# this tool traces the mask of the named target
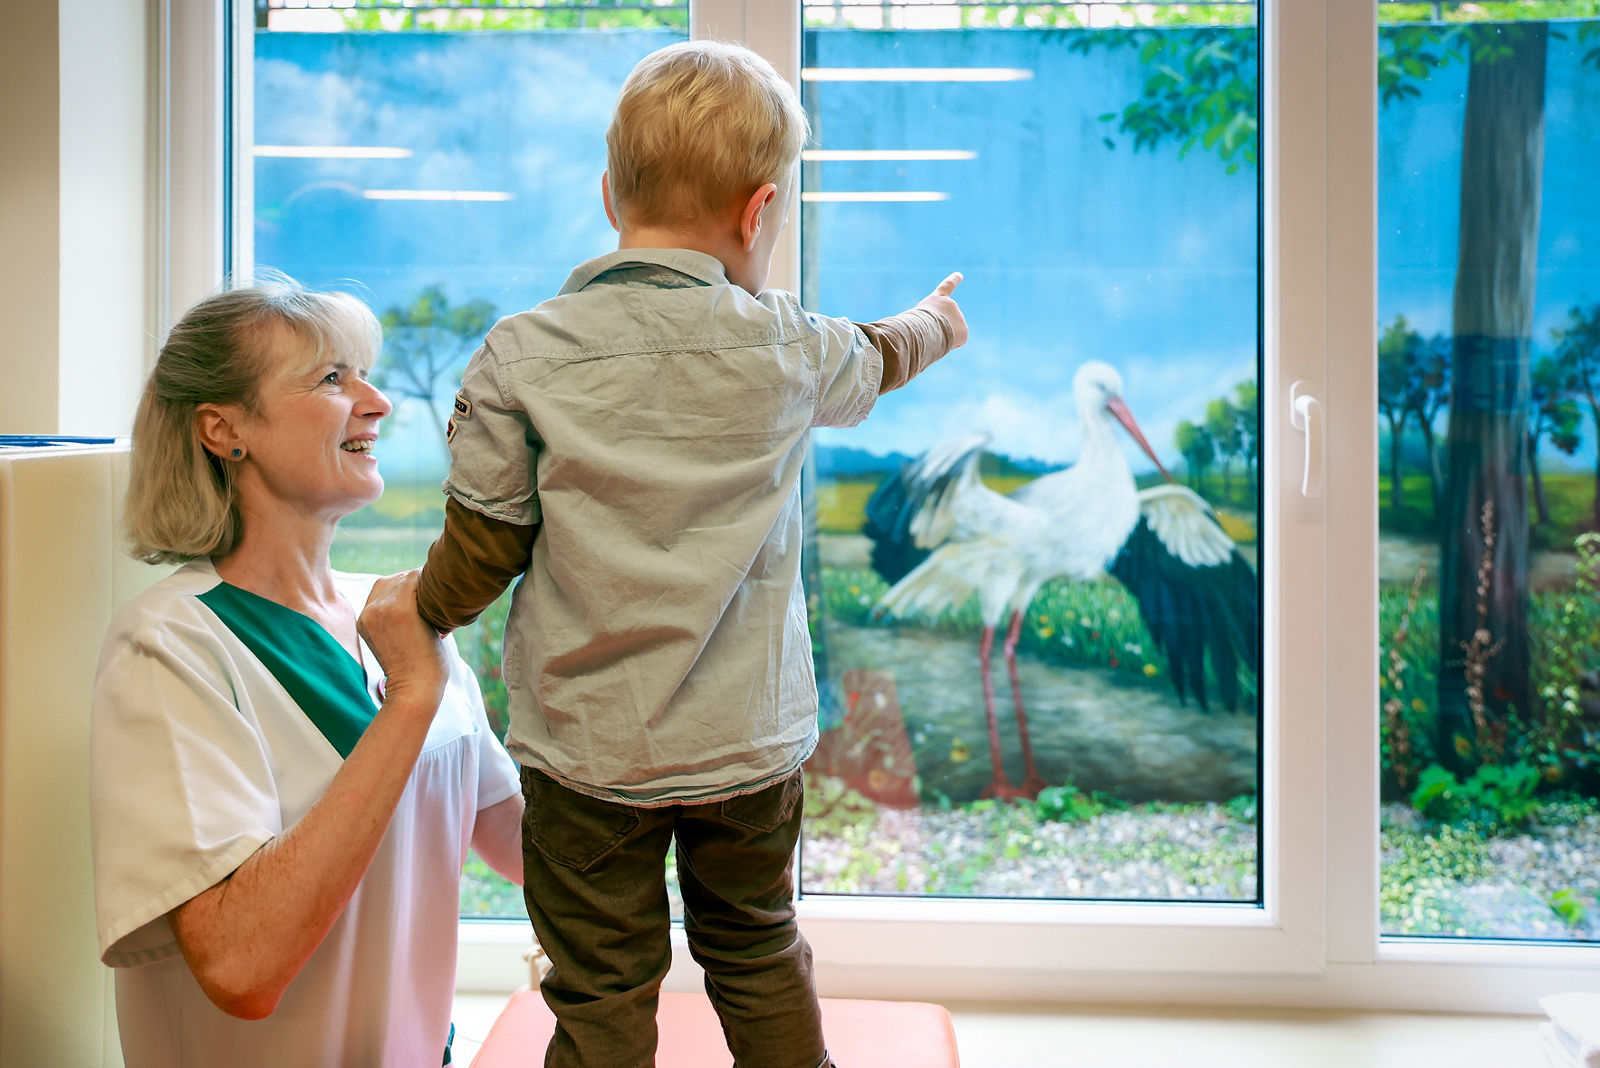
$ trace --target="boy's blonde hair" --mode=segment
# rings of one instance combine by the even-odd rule
[[[255,286],[228,290],[200,301],[172,328],[144,388],[133,426],[125,527],[132,555],[148,563],[178,563],[200,557],[227,554],[237,543],[241,530],[233,461],[212,455],[201,442],[197,415],[200,404],[236,404],[252,414],[258,411],[258,386],[284,356],[284,339],[299,340],[307,350],[307,370],[331,352],[360,369],[372,366],[381,346],[381,327],[368,306],[345,292],[312,292],[276,272]]]
[[[809,123],[793,89],[763,57],[745,47],[699,39],[668,46],[643,58],[623,85],[607,135],[609,184],[614,210],[632,225],[684,225],[698,222],[771,182],[787,197],[794,168],[809,132]]]

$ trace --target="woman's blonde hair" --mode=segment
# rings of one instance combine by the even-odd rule
[[[741,46],[699,39],[668,46],[641,59],[623,85],[607,134],[609,187],[614,208],[632,225],[685,225],[697,222],[771,181],[787,197],[791,175],[809,132],[809,123],[793,89],[761,55]]]
[[[210,453],[201,442],[197,415],[200,404],[238,405],[251,414],[258,412],[258,387],[265,375],[284,359],[300,357],[282,344],[286,335],[304,343],[308,368],[331,352],[363,370],[373,364],[381,346],[381,326],[365,303],[344,292],[313,292],[275,272],[253,286],[222,291],[195,304],[171,330],[145,386],[134,421],[125,527],[133,557],[151,563],[177,563],[200,557],[226,555],[239,540],[241,522],[234,477],[236,462]]]

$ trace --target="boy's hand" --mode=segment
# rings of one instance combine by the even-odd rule
[[[952,349],[961,347],[968,339],[968,328],[964,317],[958,305],[951,295],[964,278],[960,272],[954,272],[942,281],[930,295],[919,301],[917,307],[926,308],[941,315],[951,324],[953,332]]]

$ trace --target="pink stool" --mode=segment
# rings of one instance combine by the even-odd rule
[[[954,1031],[949,1011],[937,1004],[821,998],[822,1020],[830,1054],[844,1068],[960,1068]],[[715,1068],[732,1063],[718,1019],[708,999],[700,993],[661,993],[658,1014],[659,1039],[656,1068]],[[492,1027],[470,1068],[509,1068],[541,1063],[544,1050],[554,1029],[554,1019],[537,990],[527,990],[514,994]]]

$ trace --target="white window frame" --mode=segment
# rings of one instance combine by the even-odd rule
[[[1375,179],[1377,14],[1375,0],[1262,0],[1263,418],[1270,476],[1263,486],[1264,700],[1262,811],[1264,906],[1163,905],[807,896],[797,904],[825,994],[931,999],[1231,1004],[1536,1013],[1538,996],[1558,990],[1600,990],[1600,947],[1380,940],[1378,926],[1377,512]],[[163,206],[159,256],[169,317],[221,281],[222,27],[214,0],[156,0],[162,29],[158,60]],[[798,84],[801,27],[795,0],[696,0],[691,33],[747,41]],[[461,924],[459,990],[509,990],[527,983],[527,924],[473,921]],[[1305,442],[1287,421],[1289,386],[1298,380],[1321,401],[1326,476],[1321,497],[1300,495]],[[797,226],[790,226],[775,266],[774,283],[793,287],[799,280]],[[678,931],[669,988],[696,989],[699,980]],[[236,231],[247,248],[249,219]]]

